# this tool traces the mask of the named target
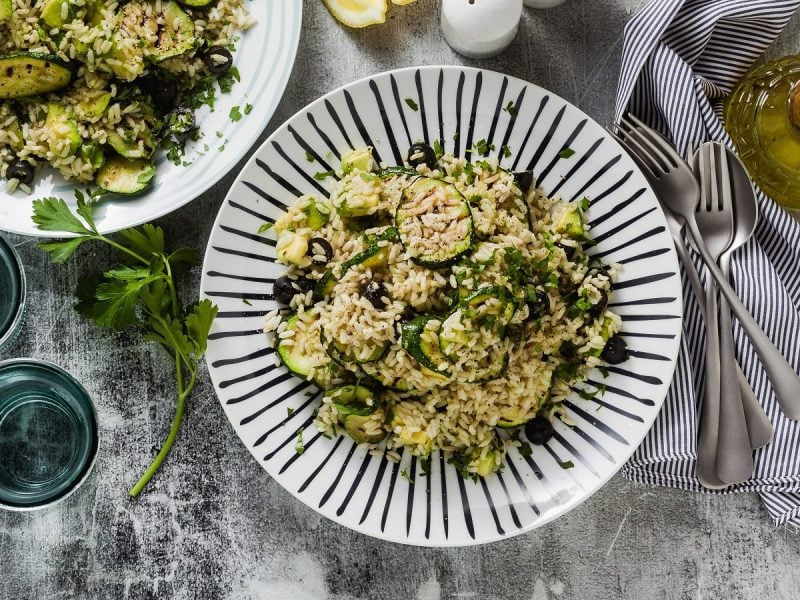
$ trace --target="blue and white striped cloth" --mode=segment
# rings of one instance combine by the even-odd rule
[[[617,101],[617,118],[629,110],[666,135],[682,154],[697,142],[714,139],[732,146],[720,119],[723,98],[769,45],[800,6],[800,0],[652,0],[625,27],[622,64]],[[800,371],[800,224],[760,193],[761,218],[752,240],[735,254],[732,272],[735,287],[741,299],[796,370]],[[650,433],[622,472],[633,481],[700,491],[704,490],[694,476],[695,458],[696,404],[702,390],[705,338],[698,308],[684,277],[685,324],[676,375],[660,415]],[[767,378],[747,338],[735,322],[734,335],[742,368],[775,428],[774,441],[755,453],[755,472],[750,480],[727,491],[757,491],[776,525],[790,524],[800,528],[800,423],[787,420],[780,411]]]

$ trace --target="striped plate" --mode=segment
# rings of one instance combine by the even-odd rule
[[[258,23],[241,35],[234,58],[242,79],[229,94],[218,95],[213,113],[207,107],[198,112],[198,121],[204,136],[198,141],[187,144],[186,160],[192,163],[184,167],[174,166],[161,152],[157,157],[158,173],[154,184],[147,193],[132,199],[119,197],[105,201],[95,213],[98,226],[103,232],[110,232],[151,221],[184,205],[200,195],[227,174],[249,150],[266,127],[286,87],[294,62],[300,34],[302,14],[302,1],[262,0],[247,3],[247,8]],[[74,207],[73,187],[51,169],[41,169],[37,176],[32,194],[28,197],[20,193],[9,195],[5,190],[5,181],[0,179],[0,229],[27,235],[52,237],[52,233],[38,230],[32,220],[32,199],[48,196],[62,197]],[[253,105],[253,110],[236,123],[228,115],[232,107],[239,106],[242,112],[248,103]]]
[[[200,291],[220,306],[208,350],[209,371],[225,412],[247,448],[272,477],[303,502],[334,521],[364,533],[395,542],[434,546],[459,546],[501,539],[539,526],[572,509],[604,484],[624,463],[644,437],[660,409],[673,372],[678,349],[682,315],[681,286],[676,259],[657,200],[632,161],[599,125],[566,101],[534,85],[493,72],[461,67],[429,67],[392,71],[350,84],[309,105],[275,132],[244,167],[221,208],[207,248]],[[338,168],[338,154],[351,147],[373,146],[378,160],[400,164],[412,142],[439,140],[446,151],[469,158],[471,146],[483,139],[498,152],[507,145],[512,152],[500,162],[511,169],[532,169],[544,191],[571,200],[588,195],[595,256],[624,265],[610,307],[623,316],[623,335],[633,355],[628,362],[590,375],[591,384],[607,386],[605,395],[588,401],[575,394],[565,403],[575,426],[556,423],[554,438],[525,458],[513,449],[502,472],[476,482],[466,481],[436,453],[430,474],[422,474],[420,461],[406,453],[399,465],[369,454],[346,437],[328,440],[316,431],[312,421],[322,393],[275,365],[273,352],[260,332],[264,315],[276,307],[271,284],[283,269],[274,262],[274,239],[257,233],[262,222],[274,219],[301,193],[329,194],[330,180],[316,181],[314,173]],[[301,431],[305,451],[296,453],[296,441]],[[558,158],[566,146],[575,152],[568,158]]]

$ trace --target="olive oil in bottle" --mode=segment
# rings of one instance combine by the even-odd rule
[[[727,101],[725,108],[725,126],[735,145],[738,153],[755,183],[771,198],[786,208],[800,210],[800,55],[784,57],[753,69],[739,82]]]

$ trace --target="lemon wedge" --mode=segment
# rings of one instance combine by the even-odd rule
[[[336,19],[349,27],[358,28],[366,27],[371,25],[384,23],[387,9],[387,0],[323,0],[327,8]]]
[[[412,3],[416,1],[417,0],[391,0],[393,4],[398,5],[407,5]]]

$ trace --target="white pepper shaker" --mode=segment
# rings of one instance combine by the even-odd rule
[[[470,58],[487,58],[499,54],[511,43],[517,32],[522,12],[523,0],[442,0],[441,15],[441,27],[447,43],[458,53]]]
[[[548,8],[556,6],[563,3],[566,0],[524,0],[524,6],[532,8]]]

